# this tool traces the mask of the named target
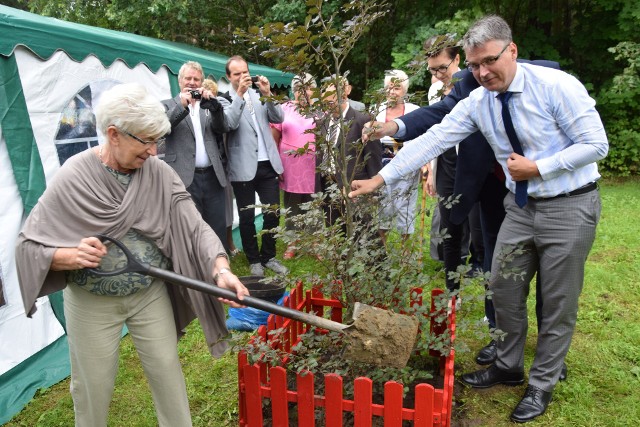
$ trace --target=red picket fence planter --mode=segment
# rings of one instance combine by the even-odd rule
[[[288,390],[287,371],[281,367],[269,367],[261,363],[249,364],[245,353],[238,354],[239,426],[244,427],[264,427],[263,399],[271,400],[271,425],[275,427],[289,427],[289,402],[295,402],[297,407],[297,427],[315,427],[315,408],[323,408],[325,425],[329,427],[342,427],[344,412],[352,412],[354,416],[354,427],[370,427],[374,417],[383,417],[385,427],[401,427],[406,420],[411,421],[414,427],[450,427],[454,377],[454,352],[453,348],[447,358],[434,351],[433,355],[440,358],[440,369],[444,376],[444,385],[441,390],[425,383],[415,386],[415,408],[403,408],[403,385],[392,380],[384,384],[384,404],[372,403],[373,381],[365,377],[355,378],[353,400],[343,399],[343,378],[336,374],[325,374],[325,395],[317,395],[314,390],[314,375],[310,373],[296,375],[296,391]],[[338,300],[326,299],[316,290],[304,291],[300,282],[284,303],[289,307],[321,315],[328,308],[331,320],[342,322],[342,307]],[[306,331],[308,326],[303,323],[271,314],[266,327],[262,326],[257,332],[264,340],[270,340],[269,331],[282,328],[286,331],[271,345],[283,348],[287,353],[298,341],[298,336]],[[448,327],[450,331],[452,345],[455,337],[455,309],[450,310],[447,324],[436,324],[431,319],[431,332],[442,333]],[[434,289],[431,296],[431,311],[435,311],[434,298],[443,291]],[[421,304],[421,289],[417,289],[418,297],[417,302]],[[455,300],[450,306],[455,308]]]

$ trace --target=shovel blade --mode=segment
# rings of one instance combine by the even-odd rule
[[[348,340],[344,356],[355,361],[383,366],[399,368],[405,367],[413,351],[417,337],[419,323],[417,317],[404,315],[359,303],[354,305],[353,323],[345,330]]]

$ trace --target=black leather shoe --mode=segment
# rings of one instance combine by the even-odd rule
[[[462,375],[462,382],[474,388],[488,388],[498,384],[503,384],[513,386],[523,384],[524,380],[524,375],[522,372],[518,373],[514,373],[506,372],[498,368],[492,364],[489,368]]]
[[[566,363],[563,362],[562,369],[561,367],[561,372],[559,377],[559,381],[565,381],[567,378],[568,373],[568,369]]]
[[[478,353],[475,360],[480,365],[489,365],[494,363],[496,359],[497,355],[497,344],[495,340],[492,340],[489,344],[482,348]]]
[[[516,407],[511,415],[511,420],[515,422],[522,423],[530,421],[536,417],[542,415],[545,411],[552,398],[552,392],[548,392],[531,385],[529,384],[522,399]]]

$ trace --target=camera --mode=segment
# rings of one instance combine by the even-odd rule
[[[254,85],[259,82],[259,76],[251,76],[251,80]]]
[[[189,90],[189,92],[194,100],[199,100],[203,97],[202,96],[199,90]]]

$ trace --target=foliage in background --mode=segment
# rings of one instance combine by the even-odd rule
[[[598,98],[600,113],[609,118],[606,126],[608,134],[610,146],[609,154],[601,163],[609,174],[622,176],[637,175],[640,171],[640,131],[638,116],[640,109],[640,43],[628,42],[623,42],[608,50],[615,54],[615,59],[625,63],[622,73],[615,76],[611,82],[605,85]]]
[[[436,0],[391,0],[384,15],[368,27],[344,61],[343,70],[350,71],[349,79],[354,87],[353,99],[362,99],[372,85],[375,89],[389,68],[402,68],[418,54],[423,41],[431,35],[445,33],[463,34],[474,19],[488,13],[496,13],[504,17],[512,27],[519,54],[523,58],[557,60],[565,70],[577,75],[596,99],[611,141],[610,160],[601,164],[609,174],[637,174],[639,169],[633,167],[639,146],[640,121],[629,119],[640,116],[640,108],[636,102],[626,104],[621,119],[620,98],[612,95],[611,89],[620,85],[615,80],[623,75],[629,56],[622,51],[625,41],[631,45],[640,43],[637,29],[640,24],[640,10],[637,0],[567,0],[550,2],[546,0],[506,0],[489,2],[482,0],[452,0],[444,3]],[[235,36],[233,31],[277,21],[300,25],[304,23],[306,8],[305,0],[242,0],[231,2],[224,0],[197,0],[185,1],[153,0],[142,2],[130,0],[57,1],[45,0],[11,0],[8,5],[19,6],[37,13],[77,22],[190,44],[227,55],[242,54],[251,61],[277,67],[277,59],[261,57]],[[431,80],[423,72],[412,78],[412,91],[426,91]],[[322,7],[329,13],[348,8],[349,1],[325,0]],[[316,76],[325,77],[318,69],[311,72]],[[631,91],[637,99],[637,88],[630,87]]]

